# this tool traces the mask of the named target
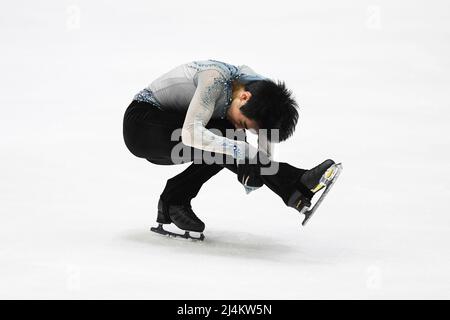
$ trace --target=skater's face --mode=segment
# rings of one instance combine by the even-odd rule
[[[247,117],[241,113],[240,108],[248,102],[251,97],[251,93],[243,89],[245,88],[240,88],[234,93],[232,102],[227,114],[228,120],[230,120],[237,129],[245,129],[249,130],[254,133],[257,133],[259,129],[258,123],[254,120]]]

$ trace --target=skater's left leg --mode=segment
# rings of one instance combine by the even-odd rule
[[[303,175],[307,170],[295,167],[285,162],[277,162],[270,159],[269,165],[275,168],[277,167],[276,173],[267,175],[261,173],[259,176],[265,185],[280,197],[287,206],[291,195],[297,190],[301,190],[303,194],[308,197],[312,198],[312,192],[308,189],[303,186],[300,180]]]
[[[204,183],[223,169],[224,168],[216,164],[192,163],[191,165],[179,174],[167,180],[166,185],[160,197],[164,201],[168,203],[181,204],[190,203],[191,199],[195,198]]]
[[[164,199],[171,200],[179,203],[183,202],[187,203],[197,195],[202,185],[225,167],[237,175],[238,169],[236,162],[228,156],[224,156],[224,161],[217,163],[210,164],[202,163],[193,163],[181,173],[168,180],[165,188],[161,196]],[[300,190],[307,198],[312,198],[313,194],[301,181],[301,178],[307,170],[295,167],[285,162],[279,162],[272,160],[268,160],[263,164],[259,164],[261,169],[269,167],[277,169],[271,174],[260,174],[259,177],[266,186],[279,196],[286,205],[289,205],[289,200],[294,192]],[[196,153],[202,157],[208,152]]]

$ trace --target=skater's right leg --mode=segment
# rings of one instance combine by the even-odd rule
[[[144,158],[153,163],[167,165],[192,161],[195,152],[193,148],[183,148],[179,154],[180,158],[172,159],[172,150],[181,141],[172,139],[172,133],[183,125],[184,118],[183,114],[164,112],[147,103],[141,103],[134,101],[127,110],[124,119],[124,137],[126,145],[134,155]],[[201,232],[204,228],[203,222],[195,216],[190,204],[190,200],[195,197],[203,184],[224,168],[216,164],[192,163],[189,167],[176,176],[168,180],[158,202],[158,213],[157,222],[161,224],[175,223],[180,229]],[[230,125],[224,120],[218,120],[212,119],[207,126],[221,130]]]
[[[133,101],[127,109],[125,113],[123,127],[123,132],[125,143],[129,150],[137,157],[144,158],[153,163],[164,165],[172,165],[176,163],[171,159],[171,150],[177,142],[172,140],[172,132],[183,123],[184,116],[182,114],[166,112],[160,110],[155,106],[148,103]],[[179,228],[188,231],[197,231],[202,232],[204,228],[203,222],[196,217],[190,206],[190,203],[185,203],[184,198],[187,196],[181,192],[177,192],[177,185],[189,185],[188,177],[195,173],[197,175],[206,169],[206,166],[195,166],[191,165],[178,179],[169,180],[165,190],[158,201],[158,208],[157,221],[159,225],[157,228],[152,228],[152,231],[158,232],[164,234],[170,234],[162,228],[163,224],[175,223]],[[202,173],[207,174],[213,175],[214,171],[210,170]]]
[[[168,224],[173,222],[180,229],[199,232],[203,231],[205,227],[204,223],[193,213],[190,202],[197,194],[203,184],[213,176],[223,169],[222,167],[214,164],[209,165],[205,164],[198,164],[192,163],[189,167],[179,174],[167,181],[165,188],[160,197],[158,204],[158,216],[157,223]],[[182,216],[188,216],[187,220]]]

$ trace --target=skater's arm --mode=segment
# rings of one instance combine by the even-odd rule
[[[246,155],[251,154],[255,150],[248,150],[253,147],[244,141],[238,141],[217,135],[212,132],[205,127],[212,115],[215,107],[216,102],[224,88],[223,77],[217,70],[206,70],[199,73],[197,88],[188,108],[182,130],[182,142],[186,145],[207,151],[220,153],[229,155],[236,159],[244,159]]]

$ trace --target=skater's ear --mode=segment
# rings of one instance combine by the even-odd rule
[[[242,91],[239,96],[240,99],[246,101],[244,102],[248,102],[252,96],[251,92],[247,91]]]

